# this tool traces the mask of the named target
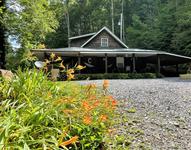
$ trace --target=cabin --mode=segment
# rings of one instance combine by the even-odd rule
[[[106,27],[104,27],[97,32],[86,34],[69,38],[70,42],[70,47],[65,48],[49,49],[35,49],[31,50],[39,59],[43,60],[48,57],[49,57],[52,52],[59,56],[61,56],[64,61],[64,63],[70,66],[77,64],[85,65],[87,67],[80,73],[130,73],[128,72],[139,73],[152,72],[161,73],[161,72],[165,74],[165,68],[168,68],[168,66],[174,66],[177,75],[179,71],[179,64],[190,63],[191,61],[191,57],[184,56],[166,52],[165,51],[161,51],[144,49],[130,48],[114,34]]]

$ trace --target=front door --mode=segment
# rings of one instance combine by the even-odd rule
[[[116,65],[119,71],[123,71],[124,69],[124,57],[116,57]]]

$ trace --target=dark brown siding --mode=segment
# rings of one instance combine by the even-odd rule
[[[81,47],[85,42],[91,38],[91,36],[89,36],[87,37],[79,38],[71,40],[70,46],[73,47]]]
[[[102,48],[101,45],[101,38],[108,38],[108,47],[106,48],[126,48],[117,41],[109,34],[105,31],[102,31],[102,32],[95,37],[95,38],[86,45],[83,47],[90,48]]]

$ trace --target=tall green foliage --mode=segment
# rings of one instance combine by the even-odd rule
[[[153,49],[161,50],[166,51],[177,53],[185,55],[190,55],[190,19],[191,1],[187,0],[138,0],[134,1],[130,0],[124,1],[124,17],[125,39],[125,43],[130,47]],[[73,0],[68,7],[70,18],[70,35],[73,36],[98,31],[101,27],[106,26],[111,29],[112,22],[111,9],[112,0],[100,0],[99,2],[95,0],[87,0],[81,1]],[[46,43],[50,47],[66,47],[66,42],[59,43],[56,41],[61,41],[61,39],[67,39],[67,32],[66,19],[63,12],[61,15],[62,20],[59,21],[61,26],[58,29],[56,33],[52,34],[51,39]],[[120,14],[122,11],[122,0],[113,0],[114,8],[114,22],[115,34],[119,36],[119,29],[118,22],[120,18]],[[62,9],[65,7],[59,7]]]
[[[5,2],[7,7],[2,19],[3,21],[3,25],[6,26],[7,32],[7,36],[8,38],[13,37],[15,37],[16,41],[21,45],[19,49],[17,50],[11,49],[13,50],[9,50],[9,54],[7,56],[7,62],[6,66],[12,69],[17,67],[22,59],[26,59],[24,57],[28,51],[29,50],[36,47],[39,43],[43,43],[48,33],[53,32],[54,32],[58,25],[58,20],[57,22],[56,16],[54,12],[51,8],[49,2],[46,0],[35,0],[31,1],[25,0],[19,0],[13,1],[9,0]],[[12,63],[14,59],[15,60],[14,63]]]
[[[51,10],[47,0],[35,0],[31,1],[25,0],[18,0],[16,1],[8,1],[8,7],[6,12],[5,13],[4,18],[4,22],[9,30],[9,34],[12,35],[17,36],[22,48],[34,48],[34,45],[36,45],[39,43],[44,41],[47,33],[52,32],[54,31],[58,24],[57,20],[56,20],[54,12]]]

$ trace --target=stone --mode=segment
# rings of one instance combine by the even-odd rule
[[[12,72],[8,70],[0,69],[0,77],[2,77],[7,80],[11,80],[14,76],[14,74]]]

